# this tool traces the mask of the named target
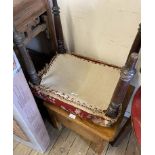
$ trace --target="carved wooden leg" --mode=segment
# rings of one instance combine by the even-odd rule
[[[63,36],[62,27],[60,17],[60,13],[59,9],[61,8],[58,7],[57,0],[52,0],[53,2],[53,8],[52,8],[54,16],[54,20],[56,35],[57,40],[58,52],[61,53],[65,53],[66,51],[65,46],[64,48],[64,43]]]
[[[132,53],[126,64],[122,69],[119,81],[118,82],[113,95],[111,101],[111,102],[106,112],[106,115],[112,118],[116,118],[118,114],[119,110],[120,107],[124,99],[129,85],[136,72],[135,66],[138,58],[138,54],[136,53]]]
[[[13,39],[15,44],[17,47],[21,55],[23,60],[28,74],[30,78],[30,81],[34,84],[38,85],[40,83],[40,79],[38,75],[37,74],[32,61],[28,53],[24,43],[24,34],[16,31],[15,26],[14,28]]]

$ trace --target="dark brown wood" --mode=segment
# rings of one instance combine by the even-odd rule
[[[39,34],[40,32],[45,31],[47,35],[46,35],[49,40],[50,38],[51,44],[51,49],[52,53],[51,54],[56,51],[57,48],[56,41],[54,26],[52,16],[52,14],[48,1],[52,1],[50,0],[19,0],[14,0],[13,3],[13,12],[14,24],[18,32],[24,32],[22,33],[26,34],[25,39],[25,44],[26,44],[33,38]],[[39,21],[33,30],[32,32],[31,30],[32,26],[34,27],[36,20],[38,20]]]
[[[55,31],[53,17],[51,6],[50,2],[52,1],[50,0],[41,0],[45,2],[45,4],[47,11],[47,16],[45,16],[43,17],[45,22],[47,26],[47,32],[45,33],[50,33],[47,35],[50,35],[46,38],[50,38],[51,41],[52,51],[56,52],[57,48],[57,44]]]
[[[129,84],[132,79],[133,78],[136,71],[135,66],[138,58],[138,54],[140,50],[141,44],[141,24],[137,33],[137,34],[130,50],[130,52],[125,65],[122,69],[120,78],[115,89],[111,102],[107,110],[107,111],[106,115],[112,118],[113,118],[117,117],[120,106],[127,90]]]
[[[141,25],[140,23],[139,28],[137,34],[130,50],[130,52],[128,58],[129,59],[130,54],[134,52],[135,53],[139,53],[141,46]]]
[[[110,142],[111,145],[115,147],[119,145],[123,140],[124,138],[125,140],[125,138],[131,130],[132,129],[131,124],[131,117],[129,117],[122,128],[121,129],[116,137],[114,141]]]
[[[60,8],[58,7],[57,0],[52,0],[53,2],[53,8],[52,8],[54,16],[54,22],[56,34],[57,42],[57,44],[58,48],[57,46],[58,53],[65,53],[66,51],[65,47],[64,46],[63,34],[61,22],[60,17],[60,10],[59,12]]]
[[[106,115],[111,118],[116,118],[118,115],[120,107],[123,101],[127,91],[129,85],[136,72],[135,66],[138,58],[138,54],[136,53],[132,53],[125,66],[122,68],[119,81],[118,82],[112,97],[111,102],[106,112]]]
[[[13,40],[19,51],[23,60],[23,62],[25,65],[26,70],[30,78],[30,81],[34,84],[39,85],[40,83],[40,79],[36,72],[36,71],[31,59],[27,50],[24,43],[24,34],[17,31],[15,27],[14,26],[13,39]]]

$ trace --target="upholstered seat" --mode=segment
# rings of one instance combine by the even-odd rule
[[[83,8],[83,1],[81,0],[65,2],[64,1],[60,1],[63,13],[61,17],[62,19],[62,25],[61,24],[59,6],[58,8],[57,0],[53,0],[54,27],[57,46],[56,52],[60,54],[55,56],[48,66],[45,67],[38,75],[27,52],[23,42],[22,35],[14,30],[14,39],[20,51],[23,50],[21,53],[32,83],[32,88],[35,94],[42,98],[45,101],[47,101],[60,107],[83,118],[89,119],[95,123],[104,126],[110,126],[116,122],[120,116],[123,102],[130,83],[136,72],[135,67],[137,59],[137,54],[140,48],[140,28],[134,41],[135,34],[137,30],[137,26],[140,21],[140,9],[134,4],[139,4],[139,1],[130,0],[126,3],[122,0],[117,3],[114,1],[89,1],[89,3],[85,2]],[[71,50],[75,51],[73,53],[81,56],[70,54],[64,54]],[[88,57],[96,60],[96,61],[89,60],[86,58],[82,58],[82,56]],[[104,61],[106,63],[96,62],[97,60]],[[64,44],[64,40],[67,48],[66,51]],[[98,17],[102,14],[102,20]],[[64,31],[64,39],[63,36],[62,26]],[[108,65],[108,63],[112,64],[117,66]],[[120,68],[122,69],[120,74]]]
[[[120,76],[120,69],[118,68],[103,64],[104,63],[98,63],[78,57],[74,55],[68,54],[58,54],[51,62],[49,66],[44,69],[42,73],[40,86],[39,87],[43,95],[57,99],[67,104],[76,108],[76,112],[80,112],[78,111],[81,110],[89,114],[89,118],[92,115],[100,117],[100,124],[102,124],[101,118],[103,119],[107,118],[105,115],[105,111],[106,111],[110,103],[113,94]],[[60,105],[64,108],[65,108],[65,105]],[[99,119],[97,122],[99,123]]]

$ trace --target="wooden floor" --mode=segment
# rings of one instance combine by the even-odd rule
[[[51,143],[49,148],[48,149],[44,154],[45,155],[139,155],[138,150],[135,144],[135,139],[132,131],[129,133],[119,146],[120,147],[112,147],[108,142],[104,142],[101,144],[97,144],[99,145],[94,144],[89,141],[84,139],[78,135],[74,132],[64,127],[61,131],[59,131],[49,126],[48,128],[51,139]],[[42,153],[37,153],[39,152],[35,151],[29,147],[26,146],[14,140],[14,144],[13,148],[14,148],[13,154],[16,155],[42,155]]]

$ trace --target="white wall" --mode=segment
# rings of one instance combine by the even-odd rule
[[[58,5],[60,6],[61,18],[64,35],[65,43],[69,51],[89,57],[104,61],[118,66],[123,66],[125,62],[133,41],[137,32],[138,26],[140,22],[140,0],[58,0]]]

